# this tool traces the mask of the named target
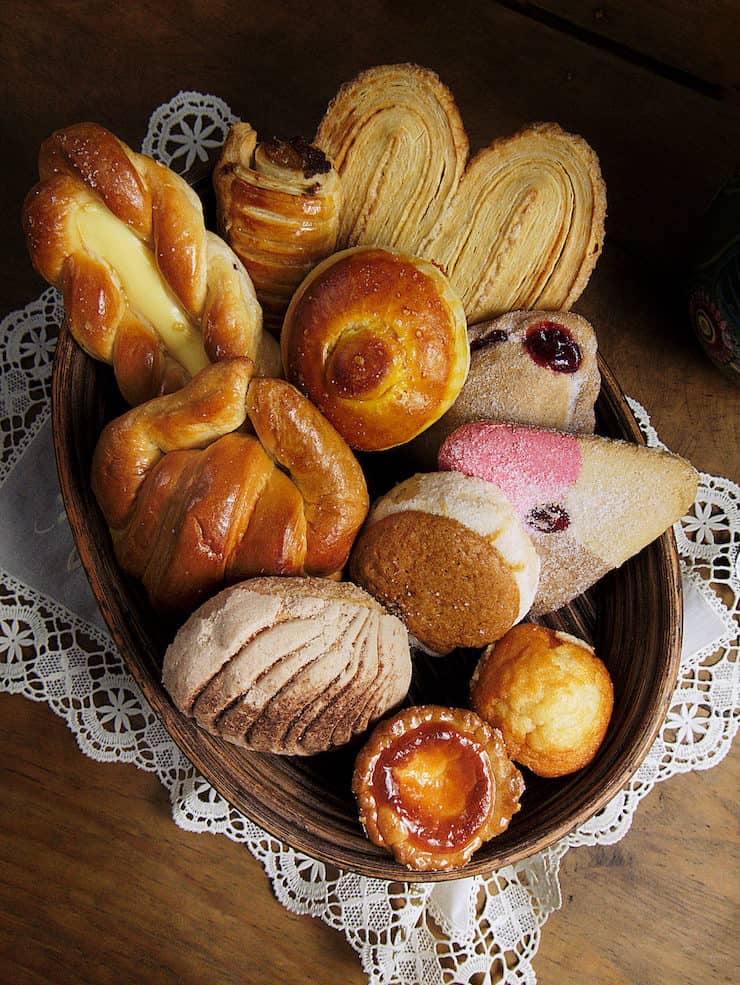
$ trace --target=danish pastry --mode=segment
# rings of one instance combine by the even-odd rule
[[[341,190],[338,174],[321,150],[298,138],[287,140],[274,139],[258,143],[256,131],[247,123],[237,123],[230,130],[213,175],[221,231],[248,271],[263,310],[266,327],[279,336],[282,320],[294,290],[315,265],[335,250],[339,226]]]
[[[451,406],[463,384],[470,364],[464,312],[457,296],[442,273],[430,263],[395,251],[369,247],[360,247],[338,253],[319,264],[305,279],[293,297],[285,318],[281,339],[282,356],[287,377],[318,406],[352,447],[366,451],[383,450],[408,441],[436,420]]]
[[[531,542],[510,504],[494,485],[453,473],[421,473],[399,484],[375,502],[350,558],[350,576],[401,618],[418,641],[434,652],[445,653],[457,647],[481,647],[501,636],[528,612],[538,584],[539,562]]]
[[[542,777],[562,776],[583,768],[594,758],[605,736],[613,708],[613,685],[607,668],[587,643],[567,634],[530,623],[524,623],[514,627],[503,637],[484,651],[471,680],[471,706],[492,727],[499,729],[512,759]]]
[[[315,136],[315,143],[327,154],[341,176],[344,198],[337,246],[341,249],[364,244],[389,247],[413,254],[446,210],[460,180],[468,157],[468,140],[453,97],[435,73],[416,64],[374,66],[342,86],[328,108]]]
[[[686,513],[696,497],[698,474],[687,461],[666,451],[592,435],[576,435],[496,422],[476,422],[463,425],[448,437],[439,450],[439,467],[482,478],[496,485],[512,503],[531,538],[541,562],[539,587],[532,608],[533,616],[555,610],[587,589],[611,569],[619,566],[668,529]]]
[[[135,405],[158,394],[176,389],[213,360],[246,355],[255,363],[257,375],[281,376],[280,357],[276,341],[262,331],[262,312],[247,272],[225,242],[205,228],[201,202],[185,181],[169,168],[131,149],[102,126],[84,122],[54,133],[41,147],[39,158],[40,182],[30,191],[23,206],[23,225],[32,262],[42,277],[63,292],[67,325],[77,342],[93,357],[112,364],[120,390],[128,402]]]
[[[523,424],[575,433],[592,433],[595,425],[594,406],[599,393],[601,381],[597,360],[597,339],[589,321],[571,312],[517,311],[470,327],[467,332],[471,350],[470,370],[460,394],[448,412],[414,441],[414,450],[420,464],[435,469],[437,452],[445,437],[462,424],[477,420],[493,420]]]
[[[252,379],[252,363],[243,357],[209,365],[180,390],[139,405],[105,427],[94,452],[91,485],[111,532],[116,557],[124,570],[142,581],[155,608],[186,611],[223,585],[258,575],[334,575],[342,568],[369,505],[364,475],[351,450],[316,408],[285,380]],[[255,434],[240,430],[247,422]]]
[[[357,758],[353,778],[353,790],[358,803],[360,821],[371,841],[391,852],[397,861],[414,870],[447,870],[462,866],[482,844],[504,831],[519,808],[524,786],[521,774],[510,761],[500,734],[469,710],[417,705],[403,710],[377,726]]]
[[[357,586],[322,579],[265,577],[251,579],[227,588],[209,600],[187,619],[164,655],[163,682],[177,707],[208,731],[242,747],[284,755],[311,755],[345,744],[405,698],[411,678],[411,662],[406,632],[402,624]]]

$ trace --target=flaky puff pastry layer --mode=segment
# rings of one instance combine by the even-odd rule
[[[484,651],[471,682],[471,703],[476,712],[493,727],[500,729],[512,759],[543,777],[555,777],[572,773],[588,764],[596,754],[606,734],[613,707],[613,685],[607,668],[588,644],[570,635],[533,624],[520,624]]]
[[[151,158],[135,152],[106,129],[94,123],[81,123],[53,133],[42,145],[39,156],[39,182],[29,193],[23,206],[23,223],[30,256],[38,273],[63,293],[66,322],[73,336],[90,356],[112,364],[120,390],[129,404],[137,404],[161,393],[174,391],[210,362],[224,358],[247,356],[254,362],[258,375],[281,376],[280,355],[274,340],[262,330],[262,313],[251,280],[235,254],[221,238],[206,230],[201,202],[181,176]]]
[[[482,844],[505,830],[520,807],[519,801],[525,787],[521,775],[509,758],[500,734],[470,710],[428,705],[407,708],[378,725],[357,758],[353,778],[353,791],[358,803],[360,820],[370,840],[392,853],[398,862],[416,870],[448,870],[462,866]]]
[[[294,290],[316,264],[335,250],[339,226],[341,199],[339,176],[321,150],[299,139],[258,142],[257,132],[247,123],[238,123],[231,128],[214,173],[214,181],[221,231],[249,272],[264,312],[266,326],[275,334],[279,334],[282,320]]]
[[[434,72],[416,65],[404,64],[373,67],[343,86],[329,106],[316,134],[315,143],[326,152],[341,176],[344,199],[337,248],[366,244],[386,246],[414,253],[444,213],[463,174],[468,155],[468,139],[452,94]]]

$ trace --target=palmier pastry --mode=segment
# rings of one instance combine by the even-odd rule
[[[430,650],[444,654],[456,647],[481,647],[501,636],[528,612],[537,587],[539,564],[533,545],[508,501],[493,484],[452,473],[423,473],[406,480],[375,502],[350,558],[350,576],[392,611],[399,614],[414,637]]]
[[[414,450],[420,464],[435,469],[437,452],[445,437],[462,424],[477,420],[494,420],[524,424],[576,433],[593,433],[595,422],[594,405],[599,393],[601,380],[597,360],[597,340],[592,327],[587,320],[572,312],[517,311],[470,327],[468,333],[471,350],[471,363],[467,379],[456,401],[447,413],[415,440]]]
[[[606,194],[597,156],[584,139],[551,124],[534,124],[507,138],[496,140],[471,161],[452,202],[427,240],[416,251],[441,265],[462,298],[468,321],[472,324],[512,310],[525,308],[550,310],[569,309],[583,292],[603,246]]]
[[[342,179],[343,203],[338,249],[363,244],[387,246],[413,254],[443,214],[460,181],[468,157],[468,140],[452,95],[433,72],[416,65],[404,64],[373,67],[343,86],[329,106],[314,140],[333,162]]]
[[[592,435],[577,435],[494,422],[476,422],[463,425],[448,437],[439,450],[439,467],[478,477],[495,484],[512,503],[531,538],[541,562],[539,587],[532,608],[533,616],[555,610],[586,590],[607,572],[625,562],[681,518],[695,500],[698,478],[696,470],[685,460],[666,451]]]
[[[471,706],[482,718],[500,731],[512,759],[541,777],[557,777],[580,770],[593,759],[605,736],[613,708],[613,686],[608,670],[589,644],[570,635],[537,625],[525,623],[514,627],[502,638],[484,651],[471,680]]]
[[[470,365],[464,313],[459,299],[442,273],[430,263],[395,251],[360,247],[333,255],[317,266],[298,288],[286,315],[280,341],[287,378],[302,390],[323,412],[352,447],[367,451],[384,450],[408,441],[440,417],[448,409],[460,391]]]
[[[209,365],[180,390],[138,406],[106,426],[95,450],[92,468],[92,488],[111,531],[116,557],[124,570],[142,581],[155,607],[179,610],[191,608],[222,585],[256,575],[334,575],[343,567],[356,534],[367,512],[368,498],[363,474],[351,450],[319,411],[286,381],[252,377],[251,360],[241,358]],[[247,420],[255,435],[239,431]]]
[[[358,803],[360,819],[371,841],[392,853],[398,862],[416,870],[447,870],[463,866],[482,844],[504,831],[519,808],[524,786],[521,774],[511,762],[499,732],[489,726],[470,710],[418,705],[402,710],[376,727],[356,761],[352,787]]]
[[[201,203],[187,183],[169,168],[133,150],[101,126],[84,122],[56,132],[40,148],[39,163],[40,182],[30,191],[23,206],[23,223],[31,259],[39,274],[63,293],[67,326],[78,343],[93,357],[112,364],[121,392],[132,405],[163,392],[172,392],[211,361],[238,355],[252,358],[258,375],[281,376],[279,350],[274,340],[262,331],[262,314],[251,281],[235,254],[217,235],[206,231]]]
[[[298,138],[287,140],[272,139],[258,144],[256,131],[247,123],[237,123],[230,130],[213,177],[221,231],[249,272],[264,313],[265,325],[278,336],[286,309],[294,290],[315,265],[335,250],[340,217],[341,189],[338,175],[322,151]]]
[[[242,747],[280,754],[309,756],[344,744],[403,699],[409,687],[412,666],[405,627],[362,590],[349,583],[312,578],[265,578],[252,579],[227,588],[203,604],[180,629],[164,657],[163,682],[177,707],[208,731]]]

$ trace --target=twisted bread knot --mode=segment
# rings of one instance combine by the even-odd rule
[[[236,256],[220,238],[206,230],[201,202],[184,180],[167,167],[134,151],[104,128],[94,123],[82,123],[54,133],[41,147],[39,158],[40,181],[30,192],[23,206],[23,224],[32,261],[39,274],[63,292],[67,324],[77,342],[93,357],[112,364],[121,392],[131,405],[178,388],[212,360],[245,355],[254,360],[259,375],[281,375],[276,342],[262,331],[262,313],[249,277]]]
[[[256,131],[247,123],[238,123],[230,130],[213,178],[219,209],[219,225],[224,235],[249,272],[263,309],[266,326],[279,336],[283,317],[295,289],[315,265],[333,252],[336,246],[341,200],[339,176],[322,151],[298,138],[288,141],[275,139],[258,144]]]
[[[346,443],[316,408],[291,385],[279,379],[252,379],[252,363],[244,357],[209,365],[180,390],[137,406],[105,427],[94,453],[91,485],[111,531],[116,557],[124,570],[142,580],[155,607],[182,610],[193,607],[217,587],[256,575],[336,575],[343,566],[369,505],[363,472]],[[256,434],[239,431],[247,421]]]

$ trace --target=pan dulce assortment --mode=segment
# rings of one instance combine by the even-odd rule
[[[606,195],[597,157],[585,141],[553,124],[536,124],[494,141],[473,157],[453,96],[433,72],[411,64],[372,68],[340,88],[312,139],[260,140],[247,122],[234,125],[214,172],[219,230],[207,230],[200,200],[183,179],[91,122],[54,132],[40,149],[38,182],[24,203],[23,224],[33,265],[64,297],[67,329],[90,357],[109,363],[129,410],[103,428],[90,479],[122,571],[141,582],[154,610],[175,614],[181,626],[164,657],[163,682],[177,707],[214,735],[248,749],[301,757],[353,743],[359,747],[352,784],[366,835],[413,870],[461,867],[483,843],[504,831],[520,807],[527,772],[555,778],[591,762],[607,732],[614,698],[609,672],[588,643],[533,622],[570,601],[659,536],[684,514],[696,496],[697,473],[677,455],[595,435],[594,406],[600,386],[595,328],[572,311],[603,247]],[[453,662],[458,647],[480,653],[466,708],[408,703],[416,647]],[[405,463],[406,476],[383,488],[388,448]]]

